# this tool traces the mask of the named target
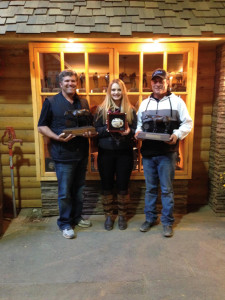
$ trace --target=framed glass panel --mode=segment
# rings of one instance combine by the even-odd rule
[[[170,75],[170,87],[171,91],[178,92],[186,92],[187,80],[187,54],[168,54],[167,69]]]
[[[97,106],[101,104],[104,100],[105,99],[105,95],[90,95],[89,102],[90,109],[93,115],[96,112]]]
[[[39,57],[40,65],[40,76],[41,88],[41,92],[59,92],[60,89],[59,84],[58,76],[61,71],[60,62],[60,54],[58,53],[40,53]]]
[[[137,95],[128,95],[130,103],[133,105],[136,110],[137,111],[138,111],[139,105],[139,96]]]
[[[77,92],[80,93],[85,93],[86,91],[86,87],[85,68],[85,60],[84,53],[65,53],[64,56],[64,65],[65,69],[70,69],[74,70],[77,74],[78,75],[78,79]]]
[[[177,94],[178,97],[182,98],[182,99],[186,104],[187,95],[185,94]]]
[[[89,91],[92,93],[99,93],[106,92],[109,82],[110,78],[109,65],[109,54],[100,53],[98,54],[93,53],[89,53]]]
[[[128,91],[129,92],[138,92],[139,90],[139,55],[132,55],[120,54],[119,57],[119,77],[125,84]]]
[[[142,101],[148,98],[150,94],[149,92],[149,94],[145,95],[147,94],[143,95],[142,96]]]
[[[143,92],[150,92],[152,91],[151,86],[151,76],[154,70],[158,68],[163,68],[163,54],[144,54],[143,59]]]

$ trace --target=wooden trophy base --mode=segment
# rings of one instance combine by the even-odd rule
[[[72,134],[76,136],[84,136],[82,135],[86,132],[91,132],[91,134],[96,134],[96,131],[94,127],[92,126],[83,126],[85,127],[80,127],[68,128],[63,130],[63,133],[68,134],[66,135]]]
[[[162,141],[170,141],[170,134],[157,133],[147,132],[140,132],[137,137],[139,139],[145,140],[146,139]]]

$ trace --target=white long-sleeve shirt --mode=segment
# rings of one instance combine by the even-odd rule
[[[148,111],[149,115],[169,116],[170,118],[172,115],[172,120],[177,120],[180,124],[178,129],[174,129],[173,132],[180,140],[184,139],[190,132],[193,126],[193,122],[190,116],[185,103],[181,98],[172,93],[165,96],[160,100],[158,101],[150,95],[147,99],[143,100],[139,108],[137,116],[137,127],[136,131],[143,131],[142,126],[143,125],[142,118],[144,111]]]

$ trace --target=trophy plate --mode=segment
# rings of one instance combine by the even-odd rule
[[[126,129],[126,113],[121,113],[117,112],[119,113],[108,113],[107,116],[107,128],[109,132],[124,132]]]
[[[91,132],[92,134],[96,134],[96,132],[95,127],[91,126],[82,126],[84,127],[79,127],[67,128],[63,130],[63,134],[64,133],[68,135],[68,134],[72,134],[78,136],[84,136],[82,135],[86,132]]]
[[[142,139],[143,140],[147,139],[161,141],[170,141],[170,134],[157,133],[147,132],[140,132],[137,136],[138,139]]]

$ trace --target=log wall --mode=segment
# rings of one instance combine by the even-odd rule
[[[209,204],[217,215],[221,216],[225,216],[225,124],[225,60],[225,44],[217,48],[216,73],[215,95],[215,99],[213,107],[212,124],[211,147],[210,152],[209,167],[210,187],[210,191]]]
[[[15,130],[17,137],[23,140],[23,145],[14,144],[14,161],[15,167],[14,171],[16,192],[16,200],[19,207],[42,207],[40,183],[36,181],[35,151],[33,125],[32,105],[28,49],[27,45],[19,46],[8,45],[0,48],[0,138],[3,134],[6,126],[13,126]],[[194,135],[193,179],[188,181],[182,180],[175,180],[175,186],[176,204],[177,212],[184,212],[187,205],[202,205],[208,203],[208,177],[209,155],[212,115],[212,110],[215,69],[215,59],[216,55],[215,48],[207,48],[200,45],[199,50],[195,124]],[[11,188],[10,173],[8,157],[8,147],[0,145],[0,156],[2,167],[4,205],[7,209],[11,204]],[[94,182],[89,182],[87,189],[90,193],[88,195],[84,205],[87,213],[93,211],[100,213],[102,208],[93,203],[93,197],[98,198],[95,194],[99,189],[99,183],[96,183],[96,188],[93,187]],[[139,212],[143,212],[144,201],[143,196],[144,182],[142,181],[131,186],[138,188],[136,192],[134,190],[133,202],[133,211]],[[42,183],[42,188],[46,189],[46,183]],[[52,206],[57,206],[57,202]]]
[[[13,127],[17,138],[23,140],[23,146],[16,142],[13,147],[14,178],[15,188],[15,195],[18,208],[23,207],[41,207],[41,199],[40,182],[36,181],[35,151],[33,122],[33,116],[31,90],[28,45],[6,45],[0,47],[0,137],[2,137],[7,126]],[[3,183],[3,199],[4,211],[8,213],[12,211],[12,197],[8,147],[0,144],[0,157],[2,169]]]

